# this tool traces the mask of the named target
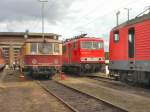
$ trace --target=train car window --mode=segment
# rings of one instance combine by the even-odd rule
[[[37,43],[31,43],[31,54],[36,54],[37,52]]]
[[[93,44],[90,40],[90,42],[86,41],[88,42],[84,41],[82,42],[81,43],[81,48],[86,49],[92,49],[93,48]]]
[[[101,42],[93,42],[93,49],[99,49],[103,48],[103,43]]]
[[[82,43],[81,41],[81,48],[84,49],[99,49],[103,48],[103,43],[102,42],[92,41],[88,42],[87,40],[87,42],[83,41]]]
[[[41,54],[49,54],[53,53],[53,48],[52,43],[38,43],[38,52]]]
[[[134,58],[134,41],[135,29],[134,28],[130,28],[128,31],[128,54],[129,58]]]
[[[63,48],[63,55],[66,51],[66,45],[64,45]]]
[[[119,40],[119,31],[115,31],[114,34],[114,42],[118,42]]]
[[[57,43],[55,44],[54,45],[54,51],[55,53],[59,53],[59,44]]]

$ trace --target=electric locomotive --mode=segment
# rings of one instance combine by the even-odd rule
[[[60,40],[52,38],[51,39],[47,38],[44,39],[44,40],[41,38],[36,38],[32,39],[28,38],[25,42],[21,49],[21,54],[19,58],[20,67],[21,71],[25,73],[26,74],[31,75],[33,77],[42,77],[51,78],[55,73],[60,71],[61,67],[62,47],[62,42]]]
[[[103,39],[99,38],[90,37],[86,37],[85,38],[86,34],[82,34],[82,35],[77,36],[74,38],[67,40],[63,43],[63,51],[62,62],[63,62],[62,66],[62,70],[63,72],[76,73],[80,75],[82,74],[80,73],[88,73],[97,72],[101,71],[102,66],[105,62],[104,49],[104,44]]]
[[[123,82],[125,82],[131,84],[135,84],[139,83],[146,84],[150,84],[150,13],[139,16],[137,16],[137,17],[122,24],[116,27],[114,27],[110,33],[110,45],[109,49],[110,55],[110,63],[109,65],[110,75],[119,79]]]
[[[0,71],[2,71],[5,67],[5,62],[3,54],[2,49],[0,49]]]

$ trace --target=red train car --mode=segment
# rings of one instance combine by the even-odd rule
[[[64,72],[68,72],[70,71],[72,73],[91,72],[97,72],[101,70],[102,64],[106,63],[105,62],[104,53],[104,43],[102,39],[101,38],[87,37],[83,37],[85,36],[83,33],[82,35],[75,37],[77,38],[71,39],[63,43],[63,54],[62,59],[63,63],[62,67]]]
[[[126,22],[112,29],[112,30],[110,33],[110,46],[109,50],[110,54],[110,62],[109,66],[110,74],[111,76],[118,77],[121,81],[133,84],[138,83],[150,84],[150,12],[149,14],[145,14],[141,16]]]
[[[22,46],[20,55],[19,59],[19,63],[21,71],[22,71],[26,74],[31,75],[33,77],[39,77],[37,76],[51,78],[53,75],[61,69],[62,59],[62,42],[60,40],[54,39],[45,39],[43,42],[43,39],[37,38],[33,39],[27,39],[23,46]]]
[[[5,62],[3,54],[2,49],[0,49],[0,71],[4,69],[5,65]]]

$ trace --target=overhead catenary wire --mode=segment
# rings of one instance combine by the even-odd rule
[[[120,7],[113,10],[111,10],[111,11],[99,16],[94,19],[93,19],[87,23],[77,26],[71,29],[72,30],[76,29],[83,26],[87,26],[86,27],[90,25],[91,24],[95,24],[93,23],[98,22],[94,20],[104,17],[106,15],[112,14],[113,12],[123,9],[123,7],[127,6],[128,5],[133,3],[134,2],[134,4],[136,0],[134,0],[132,1],[131,1],[121,6]],[[136,3],[137,3],[137,2],[136,1]]]

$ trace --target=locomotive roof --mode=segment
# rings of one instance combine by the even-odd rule
[[[146,14],[144,14],[144,15],[139,17],[135,17],[135,18],[125,22],[113,28],[112,31],[115,30],[120,29],[118,28],[124,27],[130,25],[131,25],[142,22],[148,20],[150,20],[150,13]]]
[[[63,42],[65,43],[69,43],[74,42],[80,40],[99,40],[103,41],[103,39],[101,38],[97,38],[99,37],[95,38],[97,37],[84,37],[80,38],[68,39],[68,41]]]
[[[30,39],[26,39],[25,43],[35,43],[48,42],[58,43],[62,43],[62,41],[54,39],[48,39],[46,37],[44,41],[43,38],[35,38],[37,39],[33,38],[35,39],[31,38],[32,39],[28,38]]]

